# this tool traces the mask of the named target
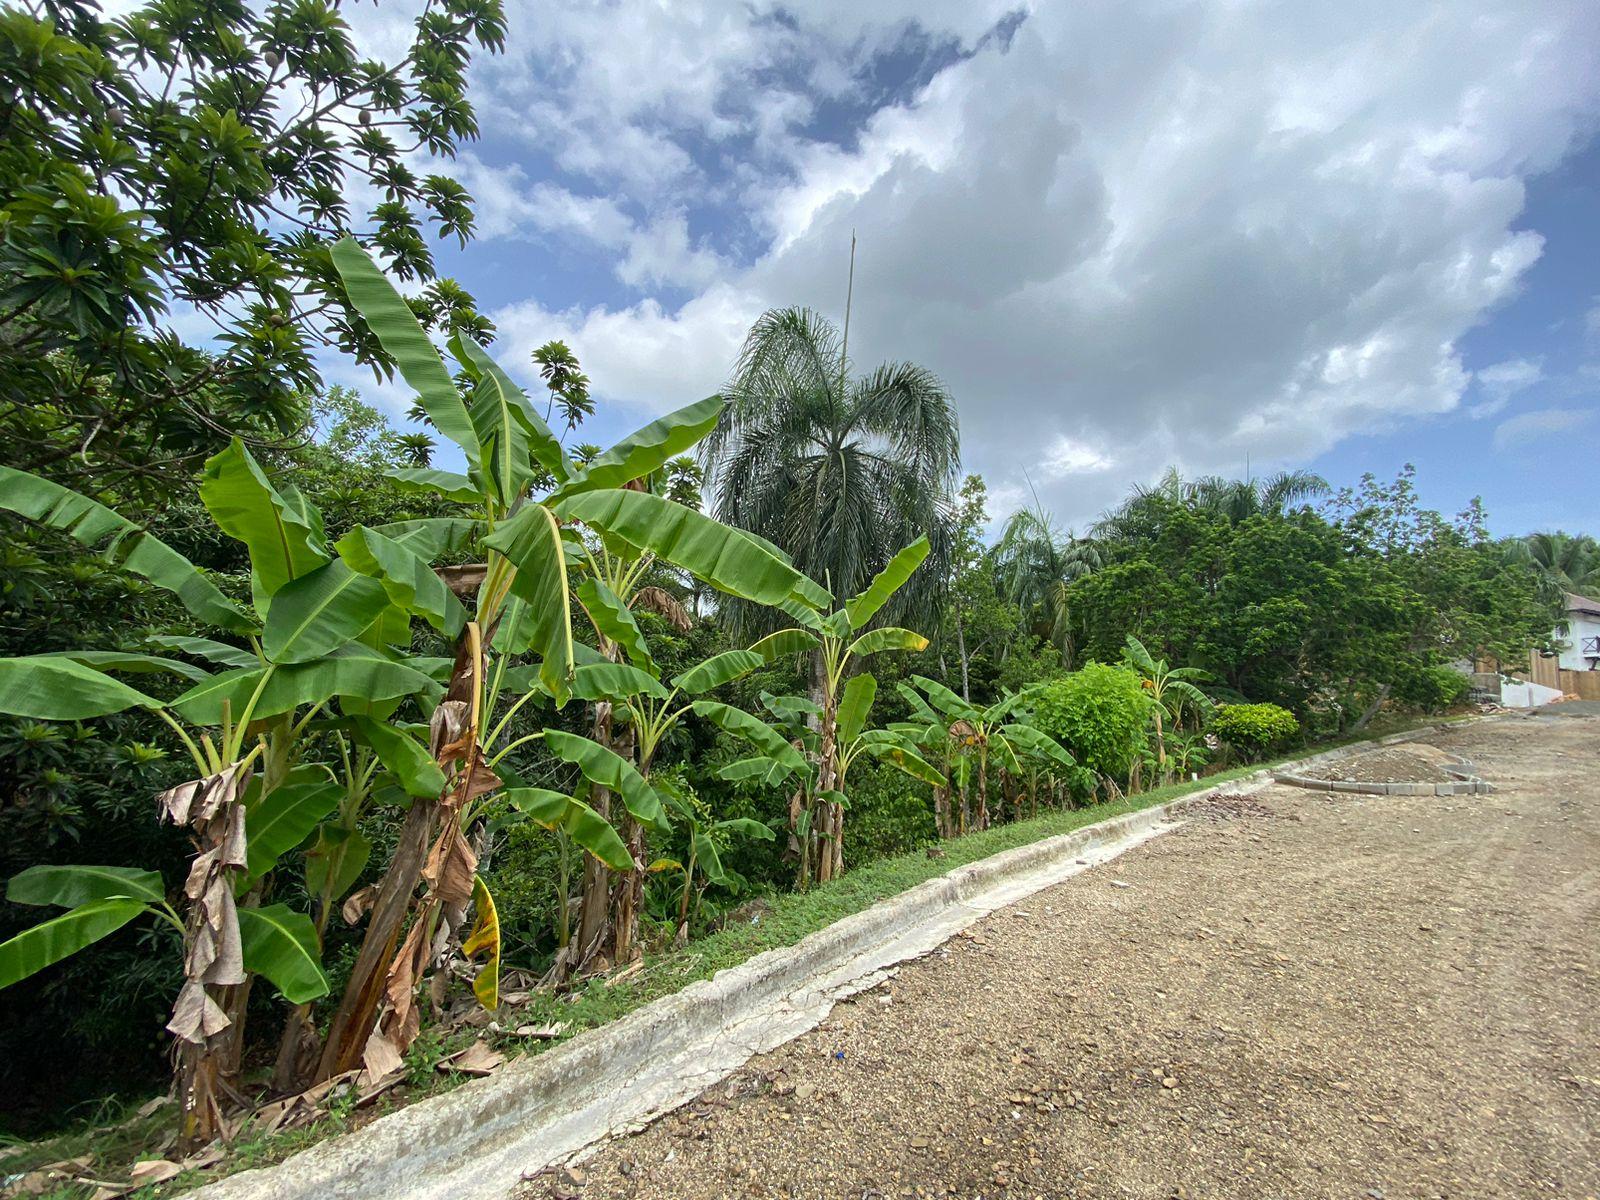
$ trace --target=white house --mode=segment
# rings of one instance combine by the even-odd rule
[[[1583,671],[1600,670],[1600,601],[1572,593],[1564,593],[1567,631],[1557,634],[1562,647],[1558,655],[1559,669],[1569,671]]]

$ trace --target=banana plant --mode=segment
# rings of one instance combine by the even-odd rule
[[[251,608],[232,603],[191,563],[145,530],[96,501],[24,472],[0,472],[0,506],[64,532],[101,556],[173,593],[202,626],[248,642],[248,646],[188,635],[167,639],[168,647],[218,666],[216,673],[178,659],[131,651],[82,651],[0,660],[0,712],[46,720],[81,720],[139,708],[166,723],[188,753],[198,777],[157,797],[160,818],[191,828],[199,851],[184,890],[187,914],[182,921],[185,979],[168,1026],[176,1038],[184,1144],[202,1144],[222,1131],[221,1093],[238,1064],[246,999],[253,974],[267,976],[292,1003],[304,1003],[327,991],[315,928],[309,917],[263,902],[276,861],[300,844],[338,804],[338,792],[325,779],[309,779],[297,763],[307,725],[337,697],[351,710],[391,711],[406,698],[436,699],[438,684],[388,644],[421,611],[447,629],[455,618],[448,606],[420,598],[406,572],[410,544],[444,545],[453,531],[428,521],[371,533],[391,546],[385,562],[363,561],[354,568],[327,543],[320,514],[294,488],[275,484],[237,439],[207,462],[199,497],[221,531],[245,544],[250,560]],[[41,895],[69,911],[0,947],[0,978],[12,982],[82,948],[140,915],[177,916],[171,906],[145,895],[101,895],[80,905],[71,886],[51,897],[24,879],[21,895]],[[173,673],[191,685],[172,700],[160,700],[120,681],[117,673]],[[101,874],[109,868],[49,868]]]
[[[775,841],[775,834],[769,826],[749,818],[713,819],[699,800],[686,786],[675,780],[660,780],[658,791],[686,831],[687,850],[681,859],[664,856],[653,861],[648,868],[651,872],[676,871],[682,878],[677,915],[676,944],[686,943],[693,909],[697,909],[706,886],[728,884],[729,875],[722,865],[721,853],[734,835],[766,841]]]
[[[684,717],[692,713],[737,736],[759,742],[788,755],[791,767],[802,767],[804,759],[757,717],[708,697],[709,693],[765,665],[768,660],[750,649],[718,653],[664,681],[643,634],[624,608],[599,610],[628,618],[615,646],[630,662],[614,662],[599,656],[574,668],[572,694],[596,705],[619,710],[630,737],[636,765],[602,745],[546,728],[540,736],[555,754],[578,767],[593,787],[620,794],[630,818],[626,871],[642,880],[642,840],[634,839],[634,831],[653,827],[664,832],[669,819],[649,779],[658,749]],[[620,964],[637,944],[637,897],[634,904],[623,904],[613,915],[612,940],[607,959]],[[570,958],[574,969],[601,952],[594,932],[580,928],[580,939]],[[627,878],[618,887],[632,885]]]
[[[608,619],[651,560],[669,564],[720,590],[763,603],[826,604],[830,598],[769,548],[671,500],[629,487],[697,443],[715,425],[722,402],[701,401],[653,423],[580,464],[570,456],[520,388],[469,333],[459,329],[447,342],[457,370],[453,374],[408,305],[360,245],[348,237],[332,247],[332,260],[352,306],[417,396],[417,403],[436,429],[462,449],[466,472],[407,467],[391,473],[401,485],[433,492],[474,508],[486,553],[471,619],[464,625],[432,742],[448,782],[436,801],[411,805],[394,858],[380,883],[348,987],[332,1023],[317,1075],[324,1079],[361,1063],[375,1025],[394,1054],[402,1053],[418,1029],[411,988],[434,961],[441,920],[447,945],[473,898],[464,881],[475,878],[476,858],[464,822],[483,815],[473,801],[498,789],[488,738],[512,655],[536,653],[542,690],[563,705],[570,697],[576,667],[572,599],[580,575]],[[575,763],[620,779],[643,801],[607,746],[595,752],[566,743]],[[432,876],[404,942],[395,950],[427,862],[446,864]]]
[[[820,707],[803,697],[762,694],[763,705],[784,725],[773,737],[750,739],[763,753],[726,764],[717,774],[728,781],[760,780],[770,785],[792,780],[796,790],[791,815],[800,862],[798,879],[803,885],[812,878],[813,851],[831,854],[831,847],[820,845],[811,836],[820,804],[847,809],[849,769],[863,756],[873,757],[936,789],[949,787],[946,776],[922,757],[916,740],[894,729],[867,728],[877,688],[876,678],[867,672],[853,676],[845,685],[838,712],[836,740],[835,789],[820,789],[820,763],[814,753],[808,757],[793,753],[798,746],[814,752],[821,747],[821,734],[806,724],[821,715]]]
[[[1152,701],[1151,713],[1156,743],[1156,773],[1158,786],[1169,782],[1165,719],[1170,716],[1173,729],[1178,729],[1185,705],[1193,707],[1203,720],[1214,711],[1214,703],[1196,686],[1211,677],[1199,668],[1171,668],[1166,660],[1155,658],[1137,637],[1130,633],[1126,637],[1123,660],[1139,674],[1142,687]]]
[[[897,627],[868,628],[873,618],[913,574],[930,552],[926,536],[900,550],[859,595],[824,616],[812,602],[816,597],[797,596],[776,605],[796,621],[798,625],[775,632],[753,645],[751,650],[769,658],[801,653],[813,654],[814,701],[819,738],[814,755],[817,771],[815,794],[820,802],[806,838],[817,837],[821,843],[815,862],[814,882],[825,882],[843,873],[843,836],[845,804],[840,779],[839,717],[845,684],[859,660],[882,651],[922,651],[928,639],[910,630]]]
[[[1017,718],[1018,708],[1025,702],[1026,694],[1008,694],[987,708],[979,708],[938,682],[919,675],[912,675],[909,681],[924,694],[946,723],[952,737],[975,756],[978,773],[978,802],[975,824],[977,830],[987,828],[990,818],[987,792],[989,763],[992,755],[1007,772],[1018,773],[1022,770],[1019,759],[1029,754],[1042,756],[1063,769],[1077,765],[1070,753],[1056,741],[1035,727]]]

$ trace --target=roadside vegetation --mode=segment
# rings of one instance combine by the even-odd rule
[[[335,7],[313,2],[253,11],[161,3],[111,21],[79,7],[0,13],[10,112],[0,130],[0,254],[15,285],[0,293],[0,801],[0,1062],[8,1134],[19,1142],[88,1120],[99,1158],[22,1179],[49,1151],[21,1149],[0,1166],[35,1193],[92,1194],[93,1169],[148,1185],[260,1156],[495,1063],[509,1049],[558,1040],[964,861],[1164,798],[1276,755],[1463,703],[1462,659],[1519,657],[1550,640],[1559,588],[1594,565],[1585,539],[1494,541],[1476,507],[1452,519],[1419,507],[1410,475],[1336,492],[1307,474],[1243,481],[1165,477],[1076,537],[1040,509],[991,514],[983,479],[962,473],[955,401],[929,370],[893,361],[862,372],[827,319],[798,308],[761,316],[724,389],[603,448],[579,440],[596,407],[575,348],[551,341],[524,362],[505,361],[469,292],[434,273],[429,237],[471,237],[471,198],[447,176],[415,177],[405,157],[419,145],[446,159],[476,128],[462,85],[471,53],[496,51],[506,31],[498,4],[450,0],[426,7],[399,62],[359,61]],[[336,354],[399,380],[415,398],[411,433],[318,373]],[[217,319],[217,336],[181,342],[162,317],[178,307]],[[390,198],[352,214],[342,189],[362,178]],[[298,118],[280,97],[292,77],[314,99]]]

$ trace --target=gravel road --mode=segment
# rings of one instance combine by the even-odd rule
[[[638,1134],[612,1143],[579,1166],[529,1182],[523,1195],[599,1198],[1093,1197],[1390,1200],[1443,1197],[1600,1197],[1600,719],[1512,719],[1433,737],[1434,744],[1467,758],[1500,790],[1493,795],[1441,798],[1332,795],[1276,786],[1239,800],[1196,804],[1181,829],[990,918],[876,989],[838,1007],[827,1022]]]

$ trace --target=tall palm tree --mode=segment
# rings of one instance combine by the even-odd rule
[[[853,378],[845,344],[834,324],[810,309],[788,308],[766,312],[752,328],[724,395],[728,406],[700,451],[718,520],[753,532],[784,549],[799,568],[841,597],[858,593],[900,548],[926,533],[933,552],[882,617],[894,624],[932,618],[947,578],[954,529],[952,489],[960,467],[958,418],[951,398],[935,374],[913,363],[887,363],[865,375]],[[757,634],[769,616],[753,606],[735,605],[728,612],[739,633]]]
[[[1006,522],[992,553],[1004,597],[1035,619],[1039,628],[1070,662],[1071,653],[1068,594],[1069,584],[1101,567],[1099,548],[1090,540],[1076,538],[1070,530],[1060,531],[1041,507],[1016,511]]]
[[[1137,487],[1123,503],[1101,518],[1094,528],[1095,536],[1108,539],[1130,537],[1155,529],[1164,504],[1173,503],[1238,522],[1257,515],[1279,515],[1304,502],[1327,493],[1331,488],[1321,476],[1309,471],[1282,472],[1261,479],[1231,480],[1218,476],[1207,476],[1185,481],[1175,468],[1169,468],[1155,485]]]

